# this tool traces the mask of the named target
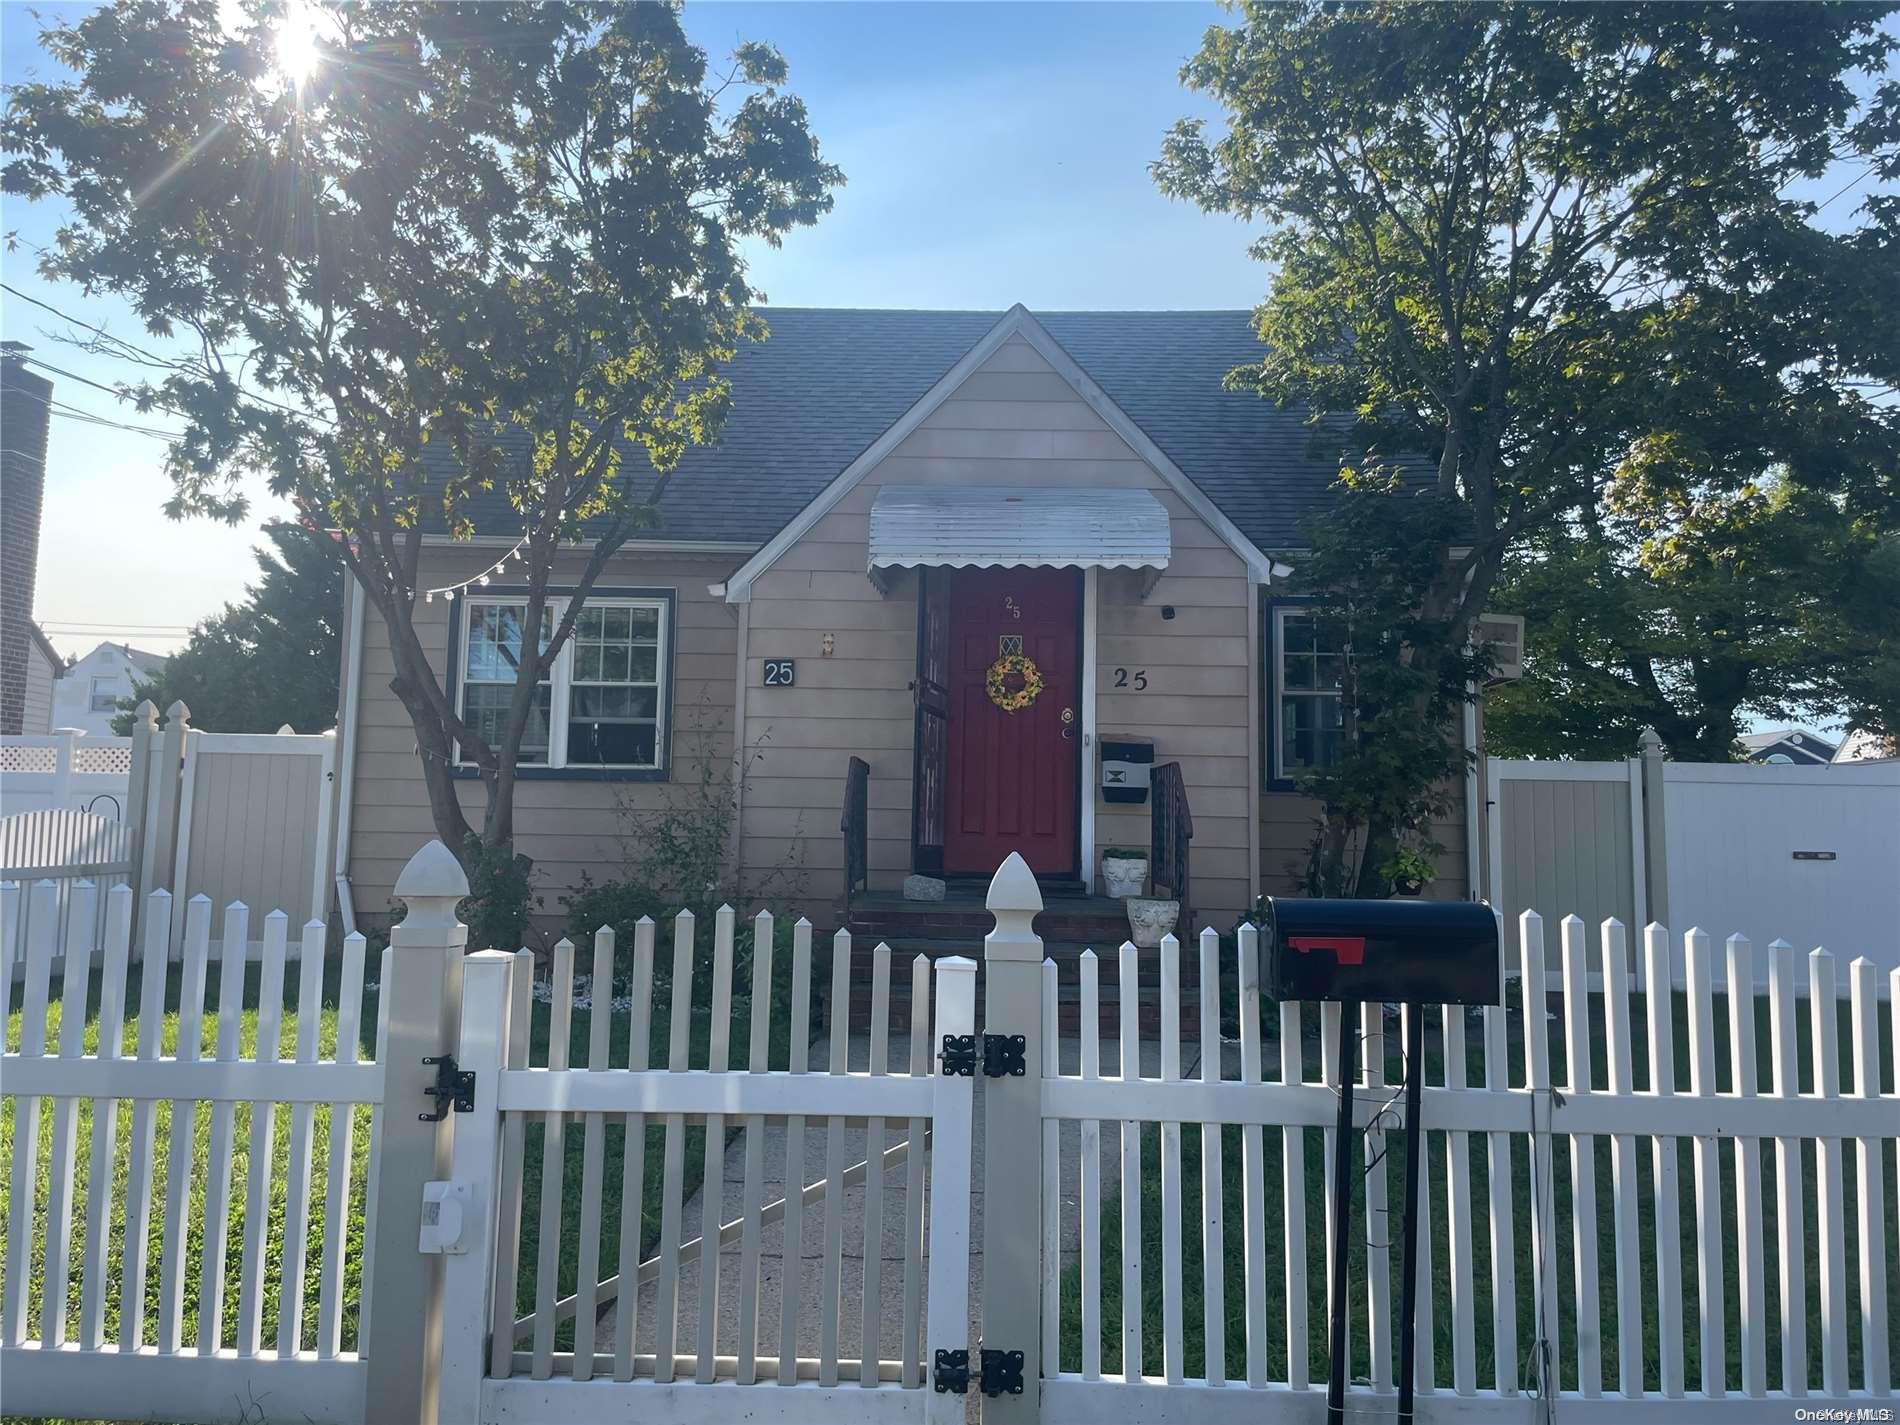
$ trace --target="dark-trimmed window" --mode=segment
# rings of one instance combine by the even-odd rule
[[[538,690],[518,761],[523,768],[636,773],[662,771],[666,765],[671,617],[670,596],[595,594],[578,613],[573,631]],[[508,713],[524,645],[526,596],[485,592],[461,600],[457,647],[459,708],[464,719],[494,742]],[[539,637],[544,649],[568,602],[557,596],[549,599]]]

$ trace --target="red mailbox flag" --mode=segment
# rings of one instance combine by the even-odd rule
[[[1292,936],[1287,939],[1288,948],[1296,952],[1307,954],[1323,951],[1332,953],[1340,965],[1360,965],[1364,963],[1365,938],[1361,937],[1317,936]]]

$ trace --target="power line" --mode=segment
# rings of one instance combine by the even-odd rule
[[[1875,165],[1870,165],[1841,188],[1817,206],[1814,210],[1817,214],[1838,199],[1873,175],[1875,171]]]
[[[97,337],[121,347],[148,362],[175,370],[191,370],[191,364],[163,357],[106,332],[102,324],[91,324],[42,300],[25,293],[5,282],[0,282],[0,289],[65,320],[90,329]],[[333,426],[333,420],[316,412],[307,411],[246,390],[239,384],[238,389],[241,398],[295,415]],[[55,372],[59,370],[34,357],[28,356],[24,358]],[[209,374],[200,362],[197,369],[202,374]],[[113,392],[121,399],[127,399],[122,392]],[[83,377],[72,376],[72,379],[86,381]]]
[[[19,387],[11,388],[11,393],[21,399],[37,403],[47,408],[49,415],[96,425],[110,427],[175,443],[183,438],[179,433],[123,421],[78,407]]]

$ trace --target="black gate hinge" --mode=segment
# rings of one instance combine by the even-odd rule
[[[436,1070],[435,1082],[423,1089],[424,1094],[435,1100],[435,1110],[418,1114],[421,1122],[440,1122],[446,1118],[451,1108],[457,1113],[468,1113],[474,1111],[475,1071],[461,1071],[452,1055],[425,1057],[421,1062],[426,1066],[434,1066]]]
[[[967,1394],[970,1377],[969,1353],[967,1349],[939,1349],[935,1353],[933,1376],[934,1389],[938,1393]]]
[[[981,1062],[984,1075],[991,1078],[1026,1075],[1026,1037],[1020,1034],[1012,1035],[986,1033],[979,1035],[945,1035],[942,1040],[941,1071],[946,1076],[974,1077],[978,1062],[978,1044],[981,1040]]]
[[[986,1397],[1024,1393],[1024,1352],[1019,1350],[1008,1351],[985,1348],[980,1351],[981,1365],[980,1389]]]
[[[1026,1075],[1026,1037],[1021,1034],[1008,1035],[985,1033],[983,1039],[984,1074],[991,1078]]]

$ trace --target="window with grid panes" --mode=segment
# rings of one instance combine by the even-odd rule
[[[658,602],[590,602],[579,614],[574,628],[568,692],[566,765],[648,769],[659,765],[662,742],[661,676],[663,667],[664,609]]]
[[[498,745],[510,709],[524,645],[525,601],[506,602],[469,600],[464,609],[465,621],[460,710],[464,721],[492,745]],[[544,679],[538,684],[517,760],[524,765],[547,765],[551,758],[552,680]],[[553,633],[553,610],[544,608],[539,646],[544,651]]]
[[[1347,655],[1337,643],[1323,637],[1314,619],[1301,608],[1276,608],[1274,684],[1278,737],[1274,755],[1276,777],[1291,778],[1302,769],[1331,766],[1340,756],[1343,667]]]
[[[604,597],[590,600],[576,617],[573,632],[547,677],[540,684],[519,761],[523,767],[616,771],[655,771],[664,768],[667,727],[664,701],[668,635],[667,600],[657,598]],[[491,740],[497,740],[511,700],[521,652],[525,599],[491,597],[465,600],[459,699],[464,718]],[[540,635],[544,649],[569,602],[557,596],[549,599]]]

